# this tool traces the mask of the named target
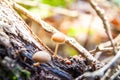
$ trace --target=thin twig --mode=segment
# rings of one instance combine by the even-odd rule
[[[109,51],[113,50],[113,47],[106,47],[106,48],[103,46],[100,47],[89,51],[90,53],[95,54],[96,52],[103,51]],[[120,46],[117,46],[116,48],[117,50],[120,49]]]
[[[39,18],[32,15],[34,14],[32,14],[27,10],[21,6],[15,3],[13,3],[13,7],[20,12],[34,21],[43,26],[41,27],[46,31],[54,34],[55,33],[60,32],[58,30],[53,27],[42,20]],[[65,40],[65,42],[70,45],[74,47],[81,55],[88,59],[88,60],[96,65],[96,67],[99,66],[101,66],[102,68],[103,64],[101,63],[92,56],[86,49],[82,46],[73,38],[69,37],[65,35],[66,42]]]
[[[111,44],[113,48],[114,56],[116,53],[116,51],[115,46],[113,40],[112,34],[110,30],[110,25],[106,18],[105,14],[104,16],[104,11],[100,8],[98,7],[96,3],[92,0],[88,0],[93,9],[95,10],[97,14],[101,19],[103,23],[104,27],[105,30],[107,35],[108,35],[108,37],[110,40]]]
[[[108,41],[107,42],[99,44],[95,49],[88,51],[93,54],[94,54],[99,51],[110,51],[114,49],[112,48],[111,47],[111,43],[112,42]],[[120,33],[114,40],[114,45],[120,44]],[[115,47],[118,51],[120,49],[118,45],[117,47]]]

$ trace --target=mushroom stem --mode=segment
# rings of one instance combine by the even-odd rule
[[[40,65],[40,62],[37,62],[32,65],[36,66]]]
[[[56,45],[53,57],[56,57],[57,56],[57,52],[59,45],[59,43],[56,43]]]

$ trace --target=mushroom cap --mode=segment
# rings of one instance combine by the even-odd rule
[[[35,53],[34,53],[32,57],[32,59],[38,62],[43,63],[51,61],[51,57],[50,54],[44,51],[39,51]]]
[[[58,33],[53,34],[51,40],[58,43],[64,43],[65,41],[65,35],[62,33],[58,32]]]

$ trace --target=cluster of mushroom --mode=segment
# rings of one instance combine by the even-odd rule
[[[34,53],[32,57],[32,59],[36,61],[37,63],[34,64],[34,66],[37,66],[41,63],[45,63],[51,61],[51,57],[50,54],[45,51],[39,51],[35,53]],[[58,33],[53,34],[51,38],[52,41],[56,42],[56,45],[53,57],[56,57],[57,56],[57,52],[58,50],[59,44],[61,44],[65,42],[65,35],[62,33],[58,32]]]

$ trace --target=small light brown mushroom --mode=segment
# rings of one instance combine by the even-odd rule
[[[58,50],[59,44],[63,44],[65,41],[65,35],[62,33],[58,32],[58,33],[53,34],[51,38],[52,41],[56,42],[56,47],[55,48],[54,55],[52,56],[56,57],[57,56],[57,52]]]
[[[36,62],[38,62],[33,65],[36,66],[40,64],[41,63],[45,63],[51,61],[51,57],[50,54],[45,51],[39,51],[35,53],[34,53],[32,57],[32,59],[36,61]]]

